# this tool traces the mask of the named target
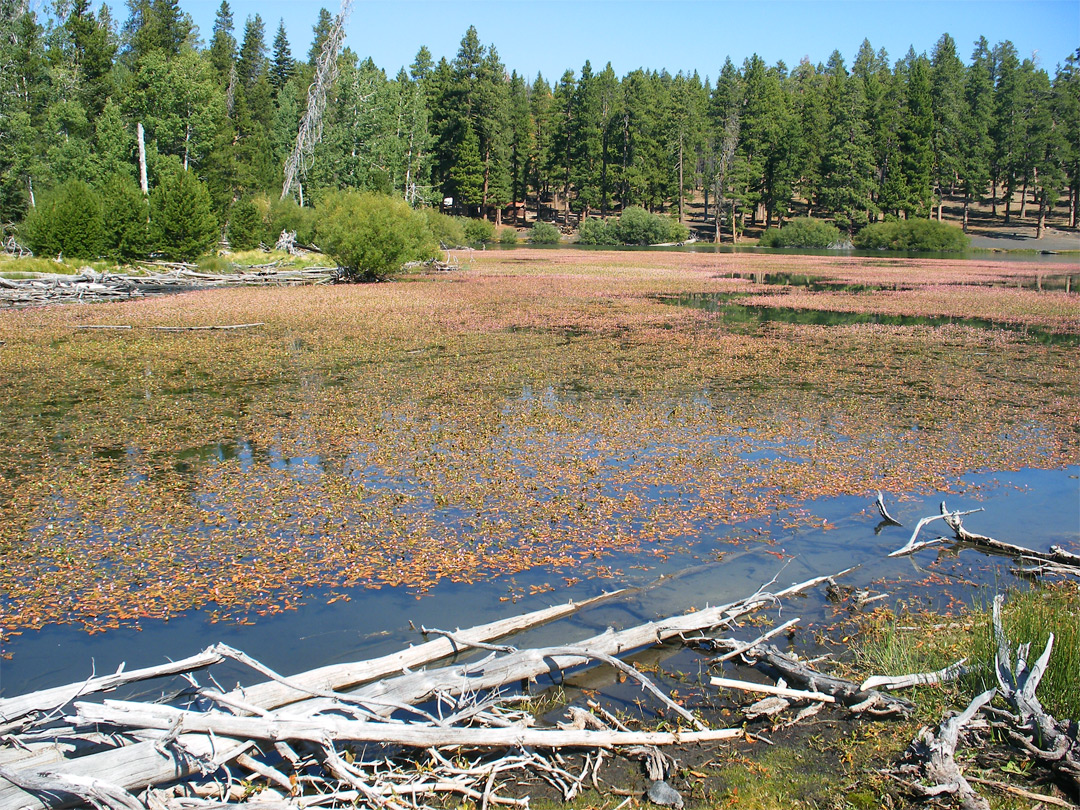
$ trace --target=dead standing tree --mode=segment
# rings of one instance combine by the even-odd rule
[[[316,65],[315,77],[308,91],[308,104],[300,124],[294,147],[284,166],[284,180],[281,199],[285,199],[290,193],[295,182],[301,206],[303,203],[303,192],[300,179],[310,168],[315,147],[320,142],[322,135],[323,116],[327,100],[327,93],[337,77],[338,67],[338,54],[344,38],[346,20],[351,8],[352,0],[342,0],[340,10],[325,41]]]

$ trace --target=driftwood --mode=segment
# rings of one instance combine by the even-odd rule
[[[907,555],[927,546],[950,542],[971,546],[987,552],[1009,556],[1025,562],[1034,562],[1039,564],[1030,572],[1080,575],[1080,556],[1056,546],[1045,552],[1030,549],[971,532],[963,526],[962,517],[984,510],[980,509],[950,512],[943,501],[940,505],[940,514],[921,519],[906,544],[888,555],[892,557]],[[953,532],[952,540],[942,537],[919,541],[918,536],[924,526],[936,520],[943,520]]]
[[[212,274],[199,272],[194,265],[184,263],[146,262],[147,267],[160,268],[164,271],[135,274],[98,273],[87,266],[75,275],[39,274],[29,279],[0,279],[0,306],[21,307],[60,303],[94,302],[131,299],[173,292],[190,291],[223,286],[291,286],[334,283],[342,278],[337,267],[322,266],[293,269],[279,269],[271,265],[251,268],[247,271],[228,274]]]
[[[1001,618],[1003,596],[994,599],[992,619],[996,642],[995,669],[998,685],[975,697],[964,711],[943,721],[937,732],[923,727],[909,747],[899,771],[905,778],[897,778],[913,793],[923,798],[932,798],[947,794],[955,795],[964,810],[989,810],[989,804],[971,787],[971,782],[987,784],[1030,799],[1060,806],[1073,806],[1050,797],[982,779],[965,778],[954,759],[961,730],[981,711],[989,717],[991,726],[1000,732],[1024,753],[1035,758],[1071,787],[1074,794],[1080,794],[1080,744],[1077,721],[1059,721],[1043,709],[1036,695],[1053,647],[1054,637],[1051,633],[1043,652],[1033,663],[1029,663],[1030,644],[1024,642],[1016,648],[1014,661],[1013,651],[1004,633]],[[1013,713],[992,707],[991,702],[998,694],[1004,699]],[[912,782],[910,776],[919,777],[923,782]],[[958,664],[941,672],[956,671]]]
[[[128,672],[124,672],[122,667],[114,674],[98,677],[93,676],[82,682],[44,690],[13,698],[0,699],[0,734],[5,734],[24,726],[31,720],[61,708],[77,698],[91,694],[114,690],[122,685],[180,673],[196,671],[222,661],[224,656],[209,649],[198,654],[178,661]]]
[[[906,700],[871,689],[863,689],[860,684],[813,670],[809,665],[794,658],[767,644],[760,644],[745,652],[744,657],[753,662],[755,666],[777,680],[783,679],[788,685],[794,685],[805,691],[831,696],[836,702],[858,713],[865,712],[873,716],[907,716],[914,710],[914,706]]]
[[[972,719],[978,711],[994,697],[996,690],[992,689],[973,699],[963,712],[943,721],[936,733],[926,727],[922,728],[905,753],[909,763],[899,767],[902,774],[920,776],[931,783],[929,787],[916,782],[906,781],[906,786],[924,799],[947,794],[956,795],[963,810],[990,810],[989,804],[973,789],[954,760],[960,732]]]
[[[498,792],[501,767],[527,768],[571,796],[596,774],[604,749],[725,740],[744,733],[736,729],[707,729],[682,710],[678,714],[700,728],[660,732],[631,730],[600,710],[566,728],[539,728],[527,710],[528,696],[499,690],[545,674],[558,679],[563,669],[599,661],[626,671],[628,667],[612,657],[670,638],[733,622],[736,618],[826,581],[822,576],[771,594],[763,589],[742,600],[617,631],[611,630],[577,643],[536,650],[502,647],[480,661],[423,671],[409,669],[473,646],[491,647],[487,640],[512,631],[504,622],[445,635],[391,656],[283,677],[222,644],[204,652],[248,663],[271,680],[227,693],[195,686],[195,701],[180,705],[77,701],[56,738],[96,738],[113,749],[67,760],[60,744],[25,761],[6,765],[12,778],[0,779],[0,810],[62,806],[95,801],[109,810],[129,810],[125,793],[150,789],[139,800],[157,810],[192,806],[174,802],[192,793],[167,795],[153,787],[214,770],[226,762],[270,783],[284,799],[286,783],[299,790],[285,773],[319,772],[316,790],[335,797],[331,802],[356,801],[392,808],[425,792],[450,792],[484,805],[521,802]],[[384,754],[371,763],[352,762],[339,747],[344,742],[363,744],[374,750],[427,750],[433,758],[442,746],[482,751],[483,763],[465,771],[442,760],[430,780],[389,775]],[[580,774],[568,772],[557,751],[566,746],[587,750],[587,767]],[[579,604],[543,611],[515,623],[517,629],[581,608]],[[72,788],[91,778],[109,786],[99,797]],[[49,790],[22,790],[37,777],[54,780]],[[22,732],[26,740],[49,734],[41,724]],[[660,703],[672,711],[673,702],[658,695]],[[532,753],[513,760],[523,747]],[[66,701],[72,689],[53,699]],[[214,795],[228,801],[228,791]]]
[[[711,685],[722,688],[742,690],[762,693],[770,695],[798,700],[806,700],[835,703],[837,698],[829,694],[815,691],[796,690],[784,687],[761,684],[713,676],[710,680]]]
[[[592,747],[605,748],[630,745],[665,745],[683,742],[703,742],[734,738],[743,735],[741,729],[728,729],[670,732],[637,732],[531,728],[524,725],[498,728],[469,728],[345,720],[330,715],[296,720],[279,718],[241,717],[220,712],[187,711],[159,705],[149,705],[106,700],[103,704],[76,703],[76,715],[70,720],[80,724],[105,724],[119,727],[168,730],[178,727],[188,732],[200,732],[218,736],[268,741],[343,742],[362,742],[423,748],[454,746],[514,748],[519,747],[561,748],[566,747]]]
[[[25,761],[25,768],[47,766],[75,778],[100,777],[129,790],[134,790],[203,772],[212,763],[226,762],[251,747],[246,741],[216,740],[206,735],[181,733],[167,747],[154,739],[67,760],[68,747],[54,746],[40,750],[33,759]],[[400,672],[453,654],[460,649],[448,640],[440,638],[382,658],[348,664],[330,665],[290,678],[288,686],[273,680],[234,692],[252,706],[264,710],[310,697],[312,691],[344,689],[369,680]],[[461,632],[461,636],[476,640],[493,639],[560,618],[614,595],[607,594],[590,600],[547,608],[517,617],[497,621]],[[11,784],[0,783],[0,808],[15,810],[24,807],[56,807],[70,805],[76,797],[69,795],[56,799],[31,795]],[[50,690],[10,700],[8,706],[48,703]],[[61,687],[58,695],[75,697],[76,687]],[[222,657],[221,647],[208,649],[204,654]]]
[[[993,602],[993,623],[997,647],[995,661],[998,690],[1016,716],[1010,717],[1005,713],[994,712],[998,727],[1003,729],[1011,740],[1029,754],[1034,756],[1071,784],[1076,792],[1080,793],[1080,734],[1077,721],[1059,721],[1044,710],[1036,695],[1036,690],[1044,674],[1053,648],[1054,636],[1050,634],[1044,651],[1034,663],[1029,664],[1030,643],[1019,644],[1014,657],[1003,629],[1001,619],[1002,596],[998,595]],[[1006,723],[1000,722],[1004,713]]]
[[[911,687],[919,685],[929,685],[957,679],[961,677],[969,671],[965,666],[966,659],[962,659],[956,663],[937,671],[926,673],[920,673],[897,676],[873,676],[864,680],[860,686],[860,690],[879,689],[892,690]]]

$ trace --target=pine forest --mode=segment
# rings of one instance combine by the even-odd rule
[[[638,207],[692,227],[700,238],[727,242],[804,216],[828,220],[848,239],[869,222],[941,218],[944,199],[962,205],[964,226],[973,206],[988,206],[997,218],[1027,218],[1043,227],[1049,214],[1075,228],[1080,178],[1080,48],[1051,69],[1019,54],[1011,41],[960,43],[944,33],[929,54],[910,51],[898,58],[865,41],[850,63],[835,50],[826,64],[767,64],[755,54],[738,65],[726,59],[712,78],[640,69],[621,75],[588,62],[557,77],[521,76],[470,26],[453,56],[436,59],[425,46],[395,75],[333,41],[335,15],[322,8],[310,44],[290,44],[284,27],[257,15],[240,22],[222,0],[210,35],[202,37],[176,0],[127,0],[127,20],[114,19],[106,5],[95,11],[88,0],[58,0],[42,15],[17,0],[1,0],[0,16],[0,223],[39,253],[136,258],[155,254],[178,258],[196,257],[223,238],[242,246],[276,238],[272,230],[302,222],[302,211],[343,190],[367,191],[499,226],[546,220],[570,229]],[[318,65],[325,50],[331,79],[315,121],[309,116]],[[298,132],[306,127],[307,149],[298,151]]]

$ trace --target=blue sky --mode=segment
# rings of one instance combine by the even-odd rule
[[[369,56],[390,74],[411,63],[420,45],[426,45],[435,57],[453,58],[467,26],[476,25],[483,44],[495,44],[506,67],[532,79],[539,70],[549,79],[557,79],[567,67],[578,71],[587,58],[598,68],[610,60],[618,76],[639,67],[693,72],[715,77],[728,54],[738,64],[755,51],[771,64],[781,59],[793,67],[805,55],[813,62],[825,62],[833,49],[839,49],[849,67],[864,37],[876,48],[884,47],[894,62],[911,47],[929,54],[942,33],[948,32],[957,42],[961,58],[968,62],[974,41],[983,34],[992,44],[1010,38],[1023,58],[1033,54],[1049,72],[1080,45],[1080,0],[949,0],[910,2],[899,0],[593,0],[499,0],[354,0],[346,43],[362,57]],[[311,42],[311,31],[321,5],[336,14],[340,0],[230,0],[239,40],[246,17],[259,13],[266,23],[268,45],[276,31],[279,18],[284,19],[294,56],[305,57]],[[208,40],[220,0],[180,0],[182,8],[190,14]],[[123,2],[115,0],[118,19],[124,16]]]

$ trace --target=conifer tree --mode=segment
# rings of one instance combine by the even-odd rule
[[[973,54],[972,63],[967,72],[965,87],[965,105],[966,113],[963,120],[963,131],[960,171],[964,196],[962,227],[967,230],[970,206],[974,202],[980,202],[990,182],[992,145],[990,134],[993,116],[993,90],[990,68],[990,50],[985,38],[981,38]]]
[[[873,158],[866,117],[866,103],[862,83],[853,78],[849,79],[839,54],[835,52],[830,59],[827,93],[830,103],[830,125],[822,165],[822,186],[821,201],[824,209],[832,213],[837,224],[851,236],[858,228],[867,223],[870,214],[873,210],[872,191]]]
[[[901,121],[900,134],[901,174],[903,185],[902,207],[907,217],[929,217],[932,199],[933,133],[934,126],[928,61],[922,56],[913,58],[910,64],[905,95],[905,111]]]
[[[1063,148],[1063,165],[1068,185],[1069,207],[1069,223],[1071,227],[1077,227],[1077,213],[1080,206],[1080,48],[1066,58],[1064,66],[1059,66],[1053,84],[1055,119],[1061,128]]]
[[[536,192],[537,200],[536,219],[541,219],[544,198],[551,188],[550,161],[548,156],[551,151],[553,140],[553,128],[554,100],[550,85],[539,72],[530,89],[529,100],[534,133],[533,144],[533,152],[529,159],[530,173],[530,183]]]
[[[216,13],[209,53],[210,60],[221,82],[227,82],[236,60],[237,52],[237,42],[234,35],[234,24],[232,12],[227,0],[222,0],[220,7]]]
[[[996,82],[994,94],[994,117],[991,129],[993,148],[991,171],[991,180],[995,187],[1003,185],[1006,224],[1011,220],[1011,205],[1021,167],[1025,124],[1023,106],[1023,73],[1015,46],[1007,40],[994,47],[994,61],[996,69]],[[994,213],[996,214],[997,196],[994,192]]]
[[[265,25],[260,15],[256,14],[246,20],[243,38],[236,66],[240,87],[248,94],[257,81],[266,71],[267,64],[265,38]]]
[[[467,126],[464,137],[458,148],[451,174],[451,180],[456,203],[467,207],[480,206],[483,202],[484,167],[480,153],[479,140],[471,126]]]
[[[967,112],[964,91],[964,66],[957,55],[955,42],[948,34],[944,34],[937,43],[931,58],[931,106],[933,117],[933,161],[932,180],[938,205],[937,216],[941,222],[944,196],[956,186],[960,174],[963,124]]]
[[[103,246],[105,255],[120,261],[129,261],[149,257],[149,237],[148,228],[149,210],[147,200],[130,174],[120,173],[108,176],[102,187]]]
[[[294,74],[296,68],[295,61],[292,56],[283,19],[281,19],[273,44],[273,55],[269,75],[270,84],[276,97]]]
[[[103,247],[103,224],[100,198],[88,185],[78,180],[70,180],[43,197],[24,227],[24,235],[34,251],[39,254],[81,259],[94,259],[101,255]]]
[[[317,21],[313,27],[313,38],[311,46],[308,53],[308,66],[314,68],[321,54],[325,41],[330,34],[333,23],[333,17],[329,11],[324,7],[319,9]]]
[[[510,201],[515,204],[525,202],[529,181],[529,164],[535,141],[535,134],[529,106],[528,88],[523,78],[514,71],[511,75],[508,91],[509,99],[509,155]],[[515,206],[514,212],[515,224],[518,220],[518,210]]]
[[[217,222],[212,210],[210,197],[204,184],[190,171],[178,170],[166,175],[150,194],[150,224],[152,243],[156,252],[169,260],[192,261],[208,251],[217,241],[220,235]]]

